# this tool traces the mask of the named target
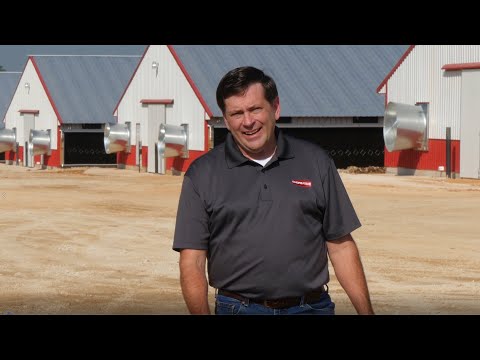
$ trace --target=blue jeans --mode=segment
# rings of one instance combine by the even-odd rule
[[[274,309],[258,304],[251,302],[246,303],[236,299],[221,295],[216,294],[215,311],[216,315],[335,315],[335,305],[332,301],[328,293],[329,292],[324,292],[319,302],[308,304],[300,304],[293,307],[281,309]]]

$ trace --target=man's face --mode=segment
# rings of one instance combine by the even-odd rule
[[[243,94],[231,96],[225,99],[225,111],[224,118],[226,126],[233,136],[241,151],[247,158],[260,159],[266,158],[271,155],[275,149],[276,144],[275,133],[275,124],[280,116],[280,105],[278,96],[271,105],[266,99],[263,87],[260,83],[256,83],[249,86]]]

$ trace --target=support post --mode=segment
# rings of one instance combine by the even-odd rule
[[[451,127],[446,127],[446,176],[447,178],[451,178]]]

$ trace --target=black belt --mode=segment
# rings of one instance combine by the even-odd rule
[[[288,297],[276,299],[262,299],[248,298],[241,295],[237,293],[225,290],[219,289],[217,294],[228,297],[247,303],[253,303],[260,304],[266,307],[271,308],[277,309],[286,308],[297,306],[302,304],[302,298],[303,300],[303,304],[307,304],[314,303],[320,301],[323,295],[327,290],[322,286],[320,289],[312,291],[307,293],[303,296],[297,297]]]

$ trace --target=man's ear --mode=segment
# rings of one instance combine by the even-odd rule
[[[228,122],[225,117],[223,117],[225,125],[230,132],[230,127]]]
[[[273,106],[275,110],[275,120],[278,120],[280,117],[281,109],[279,97],[277,96],[275,100],[273,102]]]

